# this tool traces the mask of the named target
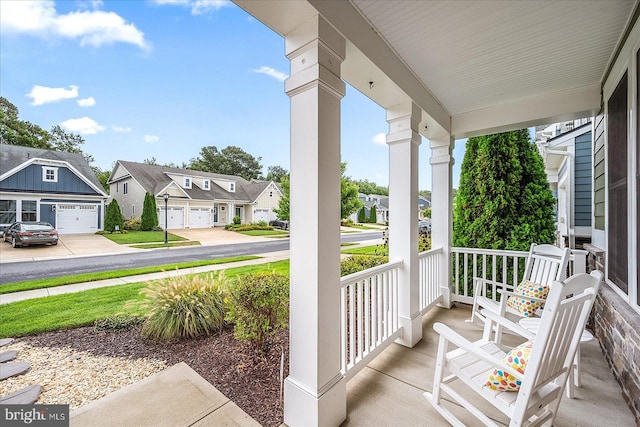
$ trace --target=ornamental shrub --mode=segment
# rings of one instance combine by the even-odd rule
[[[122,314],[118,314],[102,319],[94,321],[94,328],[96,331],[105,330],[119,330],[128,329],[134,326],[138,325],[143,322],[144,319],[134,316]]]
[[[142,309],[147,311],[142,330],[143,335],[156,341],[167,342],[204,335],[209,335],[220,330],[224,323],[224,273],[215,274],[211,273],[206,275],[182,275],[148,283],[148,286],[141,291],[146,297],[141,305]]]
[[[345,276],[351,274],[384,264],[388,262],[388,256],[378,255],[354,255],[342,260],[340,264],[341,276]]]
[[[124,229],[127,230],[137,231],[141,230],[141,219],[139,218],[131,218],[131,219],[124,221]]]
[[[116,199],[113,199],[107,207],[105,215],[105,223],[104,227],[105,231],[113,232],[117,226],[119,230],[123,230],[124,226],[124,220],[120,208]]]
[[[263,352],[269,348],[273,336],[286,327],[289,314],[289,277],[282,274],[264,273],[251,273],[240,276],[229,284],[227,293],[228,303],[227,321],[234,323],[234,334],[237,339],[248,341],[256,350]]]
[[[367,222],[372,223],[377,223],[377,210],[375,206],[371,206],[373,207],[370,209],[369,221]]]
[[[156,207],[155,198],[152,194],[147,192],[144,199],[143,210],[141,218],[141,231],[151,231],[154,226],[158,226],[158,216],[156,211]]]
[[[358,222],[361,223],[365,223],[366,221],[366,216],[365,207],[362,207],[358,212]]]
[[[241,217],[239,215],[235,215],[237,216],[234,216],[233,221],[234,224],[239,225],[241,224]]]

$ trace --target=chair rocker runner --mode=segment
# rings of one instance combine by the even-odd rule
[[[531,307],[542,306],[544,299],[515,293],[518,288],[518,284],[512,285],[476,277],[474,281],[474,298],[471,317],[469,321],[473,322],[476,317],[485,323],[485,317],[482,313],[482,309],[500,314],[515,322],[521,318],[528,316],[530,311],[534,313],[537,309]],[[525,271],[521,282],[526,290],[528,283],[532,286],[547,288],[553,281],[562,280],[566,277],[566,271],[569,260],[570,248],[561,248],[551,245],[540,245],[532,244],[529,253],[525,267]],[[510,295],[526,303],[519,310],[511,307],[507,303]],[[498,327],[496,333],[500,343],[501,328]],[[501,296],[500,300],[496,299],[499,294]],[[486,335],[485,340],[490,338]]]
[[[498,343],[484,339],[472,343],[440,322],[433,327],[440,334],[433,388],[433,392],[423,395],[450,424],[458,426],[465,426],[444,404],[443,392],[447,394],[486,425],[493,426],[499,425],[448,385],[458,379],[511,419],[509,426],[536,425],[554,422],[578,345],[602,279],[602,272],[594,271],[590,275],[582,273],[574,275],[565,281],[556,281],[551,284],[549,294],[544,307],[539,330],[535,335],[516,324],[486,309],[484,314],[493,321],[529,339],[536,339],[528,344],[530,352],[524,373],[513,366],[516,355],[521,359],[526,357],[527,352],[513,353],[511,359]],[[491,380],[497,371],[506,378],[512,378],[518,391],[506,391],[493,389],[496,383]],[[448,351],[449,344],[456,346],[454,350]],[[515,349],[528,348],[522,344]],[[487,321],[485,329],[492,327]],[[445,371],[451,374],[445,377]]]

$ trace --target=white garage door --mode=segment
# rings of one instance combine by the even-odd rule
[[[167,217],[168,229],[184,229],[184,208],[180,207],[169,207],[167,211]],[[159,214],[159,226],[165,229],[165,212],[164,207],[161,207]]]
[[[98,229],[98,205],[66,204],[58,204],[56,207],[56,227],[60,234],[68,234],[95,233]]]
[[[211,224],[210,220],[211,212],[210,208],[190,208],[189,215],[189,228],[210,228]]]
[[[258,222],[263,221],[268,223],[270,220],[269,210],[267,209],[256,209],[254,212],[254,222]]]

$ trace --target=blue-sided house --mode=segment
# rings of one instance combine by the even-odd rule
[[[103,228],[105,202],[108,197],[85,158],[78,154],[2,144],[0,148],[0,229],[16,221],[46,221],[55,226],[61,234],[95,233]]]

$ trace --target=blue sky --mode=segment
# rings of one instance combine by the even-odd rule
[[[230,2],[213,0],[115,1],[3,1],[0,6],[0,94],[18,107],[21,119],[37,124],[48,130],[54,125],[60,125],[68,131],[80,134],[85,140],[84,150],[95,157],[95,166],[108,170],[117,159],[142,162],[146,158],[155,157],[159,163],[187,163],[198,155],[201,147],[211,145],[221,148],[234,144],[262,160],[265,173],[268,166],[278,165],[289,169],[289,99],[284,92],[284,81],[289,71],[282,38]],[[366,179],[388,186],[388,150],[383,138],[388,129],[384,110],[349,86],[342,104],[342,159],[347,162],[347,174],[356,179]],[[420,150],[420,189],[431,189],[428,141],[424,140]],[[464,140],[456,143],[455,187],[464,150]]]

